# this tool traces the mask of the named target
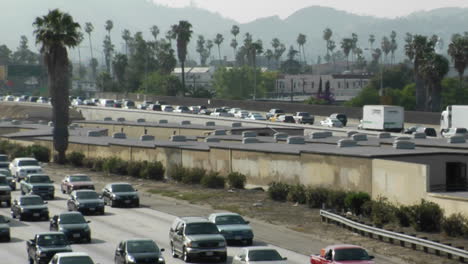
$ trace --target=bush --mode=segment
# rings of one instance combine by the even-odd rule
[[[438,232],[441,230],[441,226],[443,218],[443,211],[438,204],[431,202],[422,199],[421,204],[412,206],[413,216],[412,222],[414,226],[417,231],[430,232]]]
[[[121,175],[126,175],[127,173],[127,162],[122,160],[122,159],[115,157],[111,157],[113,158],[106,159],[103,164],[103,171],[107,173],[113,173]]]
[[[395,216],[399,225],[403,227],[409,227],[411,224],[412,215],[412,211],[411,207],[403,205],[396,209]]]
[[[165,178],[164,177],[165,170],[161,162],[155,161],[153,162],[147,162],[142,168],[140,172],[140,177],[143,178],[152,180],[161,181]]]
[[[210,172],[204,176],[201,180],[201,181],[202,186],[209,188],[224,188],[225,186],[225,178],[221,176],[220,176],[218,172]]]
[[[335,209],[335,210],[339,211],[345,208],[345,199],[347,195],[347,192],[342,190],[330,190],[328,194],[328,198],[326,204],[327,204],[327,208]]]
[[[189,171],[185,168],[179,165],[176,165],[173,167],[172,168],[170,176],[174,181],[178,182],[182,182],[182,180],[184,177],[188,172]]]
[[[29,146],[26,151],[31,153],[32,156],[37,160],[41,162],[49,162],[50,160],[50,152],[48,148],[40,145],[31,145],[33,146]]]
[[[372,222],[378,227],[383,227],[384,225],[395,221],[396,217],[395,218],[396,207],[391,204],[388,200],[388,199],[383,197],[379,197],[376,201],[372,201],[371,204],[371,214],[370,214]]]
[[[268,193],[269,197],[273,200],[278,201],[282,201],[282,202],[286,201],[288,194],[290,186],[288,184],[280,182],[272,182],[269,184]]]
[[[141,177],[141,171],[146,164],[146,162],[132,161],[131,161],[127,163],[127,171],[128,175],[129,175],[136,178]]]
[[[453,214],[449,217],[443,220],[442,225],[442,229],[448,236],[455,237],[464,236],[464,234],[467,234],[468,230],[468,220],[466,217],[459,213],[455,214]]]
[[[84,165],[84,162],[85,156],[83,153],[79,152],[72,152],[68,154],[67,157],[68,162],[70,162],[73,166],[80,167]]]
[[[328,189],[321,187],[316,187],[314,188],[308,188],[306,192],[307,202],[308,206],[311,208],[322,208],[322,205],[326,203],[328,199],[330,191]]]
[[[30,157],[31,155],[29,151],[24,147],[20,145],[15,145],[17,144],[13,145],[9,152],[10,159],[12,159],[20,157]]]
[[[185,169],[185,174],[182,175],[182,183],[187,184],[200,184],[202,179],[206,174],[206,172],[204,169],[200,168],[194,168],[190,169]]]
[[[244,174],[237,172],[232,172],[228,174],[227,179],[229,187],[239,189],[244,189],[246,181],[246,177]]]
[[[296,202],[300,204],[305,204],[307,200],[306,193],[306,188],[304,185],[300,184],[298,184],[290,186],[287,197],[287,200],[291,202]]]
[[[362,212],[362,207],[364,203],[371,200],[371,198],[369,194],[362,192],[350,192],[352,193],[348,193],[345,199],[345,206],[349,209],[356,215],[360,215]]]
[[[92,163],[92,170],[95,171],[103,171],[104,167],[105,160],[100,158],[92,160],[91,159]]]

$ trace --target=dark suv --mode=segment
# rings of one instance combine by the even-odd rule
[[[137,190],[132,187],[129,183],[112,183],[105,186],[102,191],[102,197],[105,204],[112,207],[119,206],[126,206],[139,207],[139,196]]]
[[[226,242],[223,235],[221,235],[216,225],[205,218],[199,217],[182,217],[175,219],[171,226],[169,234],[170,243],[172,256],[175,257],[182,255],[184,262],[190,262],[194,257],[205,258],[214,258],[222,262],[226,262],[227,256]]]

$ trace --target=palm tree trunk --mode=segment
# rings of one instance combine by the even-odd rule
[[[91,58],[94,58],[93,54],[92,43],[91,38],[91,34],[87,35],[89,36],[90,50],[91,54]]]
[[[220,47],[218,44],[218,52],[220,64],[223,64],[221,60]]]
[[[440,81],[439,81],[435,83],[434,82],[432,89],[432,112],[440,112],[441,108],[441,96],[442,86]]]
[[[182,96],[185,96],[185,92],[186,88],[185,83],[185,61],[181,61],[182,77],[182,87],[183,85],[182,90],[183,90],[182,92]]]
[[[419,65],[415,65],[414,69],[415,73],[416,95],[416,110],[420,111],[424,111],[426,103],[426,100],[427,96],[425,87],[424,82],[420,74],[419,72],[418,74],[419,69]]]

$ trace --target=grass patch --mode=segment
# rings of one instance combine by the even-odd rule
[[[181,200],[184,200],[189,202],[192,203],[202,202],[208,200],[217,196],[217,195],[213,193],[191,192],[182,192],[170,190],[169,190],[150,189],[152,190],[148,190],[149,193],[156,194]]]
[[[168,190],[151,189],[146,192],[148,192],[152,194],[162,195],[163,196],[175,198],[178,198],[179,194],[179,192],[178,191]]]
[[[235,205],[213,205],[213,208],[217,210],[225,210],[231,212],[241,214],[239,215],[244,215],[244,213],[243,211],[239,206]]]

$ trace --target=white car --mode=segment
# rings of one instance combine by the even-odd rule
[[[250,112],[243,110],[239,110],[241,111],[237,111],[234,115],[234,117],[244,119],[247,117],[248,117],[249,113]]]
[[[73,99],[73,100],[71,104],[71,105],[76,106],[82,105],[84,104],[82,100],[80,99]]]
[[[225,117],[233,117],[234,115],[230,113],[226,110],[222,108],[217,108],[213,109],[213,110],[210,115],[212,116]]]
[[[14,160],[10,162],[9,167],[11,173],[15,178],[16,176],[17,182],[18,182],[23,179],[29,174],[33,174],[42,173],[42,168],[39,163],[35,158],[15,158]]]
[[[201,106],[190,106],[189,109],[193,114],[198,114],[200,112],[201,108]]]
[[[468,133],[467,129],[463,128],[451,128],[446,131],[444,131],[441,133],[443,137],[447,137],[446,138],[457,135],[458,136],[466,136]]]
[[[4,101],[14,101],[15,99],[15,97],[10,95],[6,96],[5,95]]]
[[[322,126],[331,127],[336,127],[340,128],[344,126],[343,125],[340,120],[339,120],[335,118],[331,118],[329,117],[325,119],[319,122]]]
[[[127,109],[136,109],[136,107],[134,101],[129,100],[125,100],[122,105],[122,108]]]
[[[143,102],[137,105],[137,109],[145,110],[152,104],[154,104],[154,102],[150,101],[143,101]]]
[[[64,253],[56,253],[49,263],[50,264],[94,264],[93,260],[91,258],[87,253],[81,252],[66,252]]]
[[[235,113],[242,110],[243,109],[237,108],[232,108],[227,112],[232,114],[235,115]]]
[[[191,110],[186,106],[177,106],[173,112],[178,113],[191,113]]]
[[[248,117],[244,118],[250,120],[266,121],[266,118],[259,113],[250,113]]]
[[[20,96],[21,97],[16,97],[14,101],[17,102],[25,102],[26,101],[25,98]]]
[[[41,103],[46,104],[50,101],[45,97],[39,97],[37,101],[35,102],[37,103]]]
[[[170,105],[162,105],[161,108],[163,112],[173,112],[174,110],[174,108]]]
[[[233,259],[232,264],[251,264],[255,263],[268,264],[287,264],[287,258],[280,255],[277,250],[269,247],[261,246],[251,247],[243,248],[239,254],[235,255]]]

